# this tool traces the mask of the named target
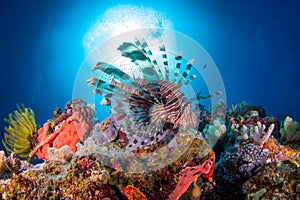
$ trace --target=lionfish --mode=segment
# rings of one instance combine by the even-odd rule
[[[117,114],[120,123],[113,123],[114,128],[126,133],[128,141],[127,149],[132,152],[142,146],[149,146],[156,142],[164,139],[168,135],[175,135],[179,128],[192,128],[197,126],[197,117],[192,108],[192,101],[207,98],[199,95],[189,100],[181,91],[181,87],[188,84],[197,77],[194,75],[189,75],[194,61],[194,58],[187,62],[184,69],[182,61],[183,59],[181,51],[175,57],[175,68],[169,66],[168,57],[164,43],[159,47],[162,63],[159,63],[145,40],[136,38],[134,43],[125,42],[117,48],[122,52],[122,56],[130,58],[132,63],[139,67],[141,73],[141,77],[131,76],[118,68],[107,63],[99,62],[91,69],[100,73],[100,77],[95,77],[89,76],[87,82],[91,87],[96,87],[95,92],[101,95],[107,104],[111,106],[111,112]],[[179,72],[183,69],[183,72]]]

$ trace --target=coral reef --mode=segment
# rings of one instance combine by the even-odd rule
[[[81,153],[75,152],[67,163],[65,159],[61,160],[49,160],[37,167],[29,166],[27,170],[21,173],[15,174],[12,178],[1,182],[0,194],[4,197],[9,198],[58,198],[62,199],[71,198],[90,198],[101,199],[105,198],[114,199],[124,199],[129,196],[136,195],[150,199],[167,199],[176,186],[177,180],[180,183],[188,181],[188,177],[193,176],[193,179],[201,179],[204,183],[209,179],[200,176],[196,171],[212,175],[213,161],[213,154],[209,153],[203,159],[197,156],[204,140],[197,139],[188,150],[186,153],[173,163],[158,170],[148,172],[138,173],[124,172],[107,166],[107,162],[113,163],[115,160],[109,159],[100,152],[95,153],[89,152],[84,155],[81,150],[84,148],[90,148],[93,141],[91,138],[86,140],[86,147],[82,146],[78,149]],[[180,181],[180,176],[186,177],[185,181]],[[182,193],[189,187],[190,183],[188,183]]]
[[[178,129],[176,136],[170,140],[176,140],[176,144],[160,142],[147,147],[140,148],[135,151],[126,151],[122,145],[122,138],[126,137],[126,133],[117,131],[117,139],[107,141],[99,145],[92,134],[84,138],[96,126],[98,134],[115,134],[114,130],[105,132],[110,129],[115,122],[113,116],[92,128],[85,125],[92,121],[89,108],[82,102],[78,100],[67,104],[67,108],[63,114],[56,108],[54,117],[39,129],[39,133],[48,133],[42,137],[38,137],[39,141],[34,152],[45,151],[42,158],[46,161],[42,164],[32,165],[21,161],[12,154],[6,159],[4,155],[2,166],[11,173],[1,180],[0,193],[4,199],[86,199],[90,198],[97,199],[153,199],[168,199],[174,189],[178,198],[186,192],[192,181],[210,182],[213,172],[215,155],[203,138],[200,133],[195,134],[186,132],[186,129]],[[70,142],[63,146],[57,146],[55,141],[59,139],[61,144],[69,140],[57,137],[65,131],[72,135],[69,129],[63,127],[77,120],[84,127],[85,134],[81,134],[81,143],[79,137],[72,139],[77,141],[75,151],[72,151]],[[76,119],[71,119],[78,110],[85,113],[83,117],[77,113]],[[199,190],[194,184],[194,196],[200,195]]]
[[[12,113],[9,114],[9,118],[4,121],[8,123],[8,127],[5,127],[5,130],[2,141],[3,145],[8,153],[13,153],[17,156],[24,159],[30,159],[29,154],[32,149],[33,144],[32,143],[33,136],[35,133],[37,129],[35,120],[35,116],[33,110],[25,107],[21,108],[17,106],[18,110],[16,110]]]
[[[244,183],[242,188],[243,192],[248,198],[252,197],[254,199],[300,199],[300,193],[299,189],[300,185],[299,183],[300,177],[300,173],[299,166],[290,162],[281,161],[277,163],[270,163],[266,165],[263,169]],[[299,157],[298,160],[299,163]]]
[[[299,156],[300,152],[300,149],[293,149],[288,146],[282,145],[275,139],[274,138],[270,138],[264,145],[264,148],[268,149],[270,153],[269,155],[269,159],[274,162],[282,161],[286,161],[288,160],[292,162],[296,162],[297,156]]]
[[[7,157],[2,152],[0,167],[2,174],[0,181],[0,193],[3,199],[33,199],[37,198],[48,199],[147,199],[155,200],[166,199],[230,199],[234,198],[243,199],[299,199],[299,176],[300,150],[283,145],[272,136],[276,120],[268,117],[262,118],[258,115],[248,116],[248,112],[242,116],[234,115],[226,116],[225,123],[215,118],[212,125],[207,124],[204,135],[210,133],[216,134],[216,130],[222,130],[223,136],[215,140],[214,152],[199,132],[195,134],[184,129],[180,129],[170,139],[167,133],[165,138],[151,145],[140,147],[133,151],[127,151],[126,146],[128,142],[126,132],[116,129],[114,125],[121,122],[120,116],[113,114],[107,119],[100,123],[94,123],[92,109],[80,100],[66,104],[67,109],[62,113],[56,109],[55,114],[39,131],[48,133],[47,137],[39,142],[37,152],[42,150],[48,153],[44,163],[34,165],[20,159],[13,153]],[[73,129],[65,129],[63,124],[67,125],[76,121],[84,128],[76,129],[78,137],[73,138],[74,143],[70,143],[58,136],[64,131],[70,133]],[[57,145],[58,140],[66,145],[61,146]],[[76,119],[72,118],[76,112]],[[99,138],[103,136],[101,144]]]

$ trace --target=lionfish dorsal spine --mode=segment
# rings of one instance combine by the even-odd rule
[[[146,41],[142,38],[139,40],[139,39],[135,37],[135,44],[142,49],[142,51],[147,55],[145,55],[148,59],[152,65],[152,66],[156,71],[158,75],[161,80],[163,79],[163,75],[161,71],[157,61],[154,57],[153,54]]]
[[[161,45],[159,48],[162,54],[161,53],[164,68],[165,72],[165,80],[169,80],[170,78],[169,68],[168,63],[168,59],[165,46],[166,45],[162,44]]]
[[[188,85],[190,83],[190,79],[188,78],[187,78],[190,73],[190,71],[193,65],[194,59],[191,59],[191,60],[187,62],[186,70],[182,73],[182,77],[184,77],[180,79],[179,84],[180,85],[184,84],[182,83],[183,79],[187,81],[184,82],[185,85]]]
[[[176,66],[173,73],[174,73],[173,76],[174,74],[174,78],[173,82],[177,84],[178,83],[178,79],[180,72],[181,65],[182,59],[182,52],[179,52],[175,58],[176,62],[175,66]]]

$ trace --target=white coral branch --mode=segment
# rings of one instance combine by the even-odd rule
[[[260,146],[264,144],[268,140],[272,133],[274,129],[275,125],[273,124],[270,125],[266,131],[266,126],[260,122],[259,123],[258,121],[256,126],[247,124],[248,125],[243,125],[241,129],[238,124],[233,124],[231,127],[232,132],[237,136],[237,140],[242,141],[240,140],[244,140],[253,139],[256,144]]]

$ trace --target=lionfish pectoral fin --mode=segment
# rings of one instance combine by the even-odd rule
[[[137,82],[130,76],[121,70],[109,64],[105,63],[100,63],[97,69],[101,70],[105,74],[112,77],[113,79],[111,80],[113,80],[111,84],[118,88],[120,88],[134,94],[142,96],[147,99],[151,101],[155,101],[155,100],[148,92],[144,87]],[[148,69],[142,69],[142,70],[145,75],[150,76],[155,76],[156,74],[152,71]]]

